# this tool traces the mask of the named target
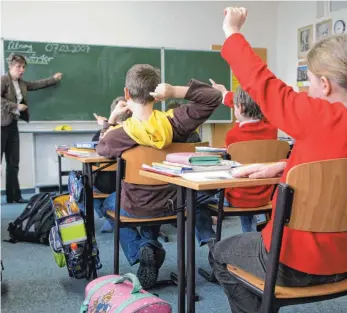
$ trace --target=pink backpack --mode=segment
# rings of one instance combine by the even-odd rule
[[[85,293],[85,300],[81,306],[80,313],[146,313],[172,313],[172,306],[167,302],[143,290],[137,276],[129,273],[122,276],[116,275],[110,275],[101,277],[94,280],[87,285]]]

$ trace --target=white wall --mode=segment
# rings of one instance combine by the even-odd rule
[[[212,44],[222,44],[224,40],[222,28],[223,10],[231,2],[217,2],[213,1],[205,2],[172,2],[156,1],[152,2],[102,1],[2,1],[1,6],[1,36],[5,39],[12,39],[34,41],[44,41],[129,46],[154,47],[169,47],[183,49],[210,50]],[[276,17],[277,3],[259,1],[247,2],[235,1],[232,5],[246,5],[249,10],[249,16],[244,29],[247,38],[254,47],[268,48],[268,64],[275,72],[276,60],[276,35],[277,21]],[[20,180],[22,188],[32,187],[33,181],[31,173],[21,161]],[[36,128],[53,129],[56,123],[34,123],[27,124],[21,124],[20,129],[31,129]],[[29,139],[22,136],[21,159],[33,164],[33,160],[29,161],[24,145],[33,146]],[[85,129],[96,128],[95,123],[71,123],[75,129]],[[211,137],[210,125],[205,125],[203,129],[203,139],[209,141]],[[47,162],[55,167],[56,159]],[[4,186],[4,178],[1,185]]]
[[[323,18],[317,19],[316,16],[316,1],[284,1],[278,3],[277,26],[277,56],[276,71],[279,78],[296,89],[296,68],[298,59],[297,56],[297,30],[302,27],[308,25],[313,24],[314,34],[315,36],[315,23],[330,18],[332,18],[333,27],[336,20],[343,19],[347,24],[347,9],[343,9],[336,12],[328,13]]]

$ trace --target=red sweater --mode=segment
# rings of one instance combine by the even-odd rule
[[[228,131],[225,142],[227,147],[234,142],[270,139],[277,139],[277,129],[270,124],[263,121],[248,121],[250,122],[241,123],[237,122],[233,128]],[[257,207],[265,205],[269,202],[273,190],[273,186],[266,185],[268,186],[262,186],[243,188],[230,188],[226,189],[226,198],[233,206],[238,207],[250,208],[251,207]]]
[[[285,182],[288,171],[296,165],[309,162],[347,157],[347,110],[342,103],[331,103],[322,99],[311,98],[305,92],[297,93],[274,75],[254,52],[242,34],[234,34],[225,41],[222,51],[222,56],[229,64],[244,90],[248,92],[258,105],[272,124],[297,140],[282,177],[280,181]],[[316,233],[293,230],[285,227],[280,260],[284,264],[297,270],[311,274],[327,275],[347,272],[347,232],[337,233]],[[269,252],[273,224],[271,220],[261,234],[266,248]]]

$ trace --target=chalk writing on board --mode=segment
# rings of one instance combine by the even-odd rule
[[[34,53],[32,46],[33,45],[27,44],[23,44],[16,41],[11,41],[8,43],[7,50],[8,52],[23,53]]]
[[[68,44],[64,44],[48,43],[50,44],[46,44],[45,49],[46,52],[52,52],[57,53],[55,52],[76,53],[89,53],[90,49],[90,47],[86,45],[80,45]]]
[[[44,54],[42,55],[36,56],[35,52],[34,55],[26,56],[25,54],[24,57],[28,64],[46,65],[48,65],[54,58],[55,57],[50,57]],[[11,54],[5,59],[10,62]],[[16,51],[15,51],[13,52],[18,52]]]

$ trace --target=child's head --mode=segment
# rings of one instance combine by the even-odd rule
[[[131,100],[136,103],[145,105],[149,103],[153,103],[154,99],[149,93],[154,91],[160,82],[161,80],[160,74],[160,70],[153,67],[153,66],[146,64],[138,64],[131,67],[126,76],[125,91],[125,97],[127,101]]]
[[[234,105],[234,112],[236,117],[238,121],[243,122],[241,121],[263,119],[263,115],[259,107],[249,95],[248,93],[244,91],[241,87],[238,87],[235,92],[233,97]]]
[[[113,100],[113,101],[110,107],[110,113],[112,113],[119,101],[124,101],[126,102],[125,98],[120,96]],[[119,119],[119,122],[123,122],[132,116],[132,114],[130,111],[121,115]]]
[[[342,99],[347,97],[347,34],[343,34],[325,38],[315,44],[311,50],[307,53],[308,73],[308,77],[310,82],[309,91],[309,95],[313,97],[326,99],[331,102],[338,101],[342,101]]]

